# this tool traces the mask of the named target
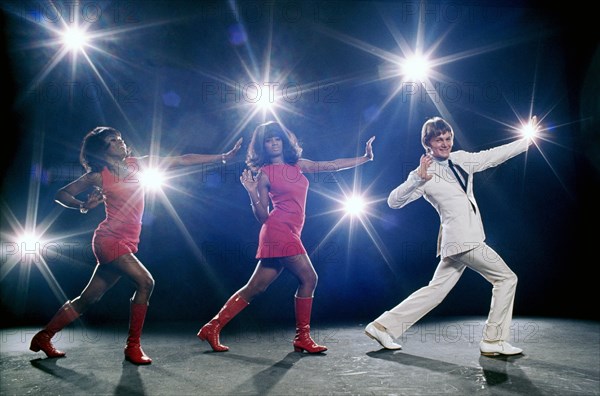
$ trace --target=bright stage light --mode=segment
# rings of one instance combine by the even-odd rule
[[[41,243],[41,240],[32,232],[25,232],[17,237],[17,243],[22,246],[24,250],[32,251],[33,250],[38,250]]]
[[[26,263],[39,262],[40,253],[42,249],[42,242],[41,238],[37,236],[34,232],[24,232],[21,234],[16,236],[16,240],[18,252],[20,253],[20,262]]]
[[[264,91],[261,95],[260,99],[256,102],[256,106],[262,110],[265,111],[272,109],[274,106],[274,97],[272,101],[272,99],[269,94],[265,94]]]
[[[358,196],[353,196],[346,199],[344,204],[344,208],[347,214],[354,216],[359,216],[364,212],[365,204],[364,200]]]
[[[405,60],[404,64],[402,66],[402,74],[408,79],[412,81],[422,81],[427,77],[430,66],[428,60],[422,56],[416,55],[413,57]]]
[[[527,124],[522,125],[520,131],[522,135],[528,138],[532,138],[536,136],[538,131],[538,127],[535,117],[532,121],[531,119]]]
[[[78,28],[74,27],[75,28],[67,28],[62,34],[62,40],[64,44],[69,50],[74,51],[79,51],[88,43],[88,38],[84,31],[83,31]]]
[[[157,169],[149,168],[140,173],[140,181],[143,186],[152,190],[159,190],[163,183],[165,178],[161,171]]]

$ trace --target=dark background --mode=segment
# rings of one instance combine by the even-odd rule
[[[437,263],[434,250],[440,220],[432,207],[422,199],[394,212],[384,200],[418,163],[420,127],[427,116],[439,115],[450,118],[456,131],[455,148],[476,151],[514,140],[518,135],[510,127],[536,113],[546,130],[527,153],[476,176],[476,192],[488,240],[519,277],[514,316],[548,316],[597,319],[595,268],[593,232],[587,231],[598,211],[591,189],[598,186],[598,40],[590,10],[563,3],[559,6],[529,2],[319,2],[239,2],[236,13],[224,2],[175,1],[80,2],[79,21],[87,19],[90,33],[100,34],[86,50],[95,71],[81,54],[74,60],[70,54],[53,63],[62,45],[55,38],[62,25],[44,1],[2,2],[2,196],[0,305],[3,326],[43,324],[65,300],[77,296],[89,279],[95,263],[89,246],[94,228],[104,217],[102,206],[84,216],[61,208],[52,200],[56,190],[82,174],[77,155],[83,134],[99,124],[119,129],[138,156],[159,148],[160,155],[225,152],[239,136],[246,140],[237,162],[211,168],[199,167],[173,174],[165,191],[168,204],[157,195],[148,195],[138,257],[157,280],[148,319],[154,321],[195,320],[200,324],[210,318],[228,297],[246,282],[256,263],[254,256],[259,228],[238,179],[252,128],[272,115],[259,113],[249,117],[254,105],[242,95],[245,84],[271,82],[309,88],[297,99],[290,90],[286,108],[276,108],[276,114],[301,140],[306,158],[324,160],[363,154],[365,140],[375,134],[375,161],[353,170],[312,176],[303,238],[319,277],[313,316],[321,321],[373,319],[428,282]],[[400,76],[383,78],[393,64],[376,53],[401,55],[402,39],[413,49],[421,27],[421,46],[434,49],[432,57],[455,60],[436,65],[438,93],[430,98],[423,89],[411,96],[400,88]],[[456,287],[432,315],[487,315],[491,286],[473,271],[466,271]],[[292,319],[295,279],[286,273],[243,314],[259,323]],[[124,321],[133,287],[122,280],[85,316],[88,322]],[[14,251],[13,237],[29,220],[44,232],[41,255],[46,264]],[[366,193],[370,202],[367,228],[358,220],[343,219],[338,200],[353,187]],[[57,3],[68,26],[74,25],[69,3]],[[232,83],[224,98],[214,91]]]

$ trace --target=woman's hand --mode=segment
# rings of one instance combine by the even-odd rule
[[[538,116],[533,116],[529,121],[528,125],[524,128],[525,134],[529,139],[531,139],[535,137],[538,133],[540,128],[540,122],[538,122],[537,117]]]
[[[375,137],[376,136],[372,136],[366,143],[365,154],[365,158],[366,156],[369,160],[373,160],[374,156],[372,146],[372,142],[374,141]]]
[[[240,138],[235,144],[233,148],[231,150],[227,152],[222,154],[222,157],[223,161],[228,161],[234,158],[239,150],[240,150],[242,144],[243,138]]]
[[[81,210],[86,211],[81,213],[84,213],[88,211],[86,210],[92,209],[99,205],[100,203],[104,202],[104,196],[101,188],[95,186],[93,190],[90,194],[89,193],[85,202],[80,209]]]
[[[253,173],[249,169],[245,169],[240,177],[240,180],[245,189],[249,192],[256,192],[258,189],[258,179],[254,177]]]
[[[432,157],[428,154],[425,154],[421,156],[420,161],[420,165],[417,171],[417,175],[422,179],[428,181],[432,179],[433,175],[434,174],[428,174],[427,170],[433,161]]]

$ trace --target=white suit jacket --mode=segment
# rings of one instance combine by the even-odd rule
[[[428,169],[428,174],[433,174],[433,178],[428,181],[419,177],[416,169],[411,172],[406,181],[393,190],[388,197],[388,205],[394,209],[398,209],[423,196],[436,210],[440,217],[440,232],[438,238],[437,255],[443,258],[467,251],[475,248],[485,241],[485,235],[480,212],[473,194],[473,174],[498,165],[519,154],[526,151],[532,140],[524,138],[514,142],[487,150],[473,153],[462,151],[451,152],[449,158],[457,168],[462,168],[462,174],[466,179],[466,193],[462,188],[447,165],[447,161],[438,162],[434,161]]]

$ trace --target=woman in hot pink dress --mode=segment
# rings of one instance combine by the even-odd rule
[[[108,127],[96,127],[85,136],[80,153],[80,161],[87,173],[58,191],[55,198],[58,203],[67,208],[74,209],[84,213],[104,202],[106,217],[95,230],[93,238],[93,251],[98,262],[90,281],[79,296],[63,305],[43,330],[37,333],[31,341],[30,349],[35,352],[42,350],[49,357],[62,357],[66,354],[54,348],[51,340],[54,335],[78,317],[116,283],[123,275],[135,284],[136,290],[130,302],[130,321],[129,334],[124,351],[125,358],[135,364],[149,364],[153,361],[143,351],[140,344],[140,338],[149,300],[154,286],[154,281],[150,273],[136,257],[141,229],[144,206],[144,191],[140,181],[142,173],[150,163],[157,164],[164,169],[172,167],[224,162],[233,158],[241,146],[241,138],[229,152],[216,155],[193,154],[171,157],[132,157],[118,130]],[[76,196],[92,189],[85,201],[79,200]]]
[[[214,351],[227,351],[229,347],[220,344],[219,335],[221,329],[259,294],[264,291],[286,268],[300,281],[295,296],[296,334],[293,345],[296,352],[320,353],[326,351],[327,347],[316,344],[310,335],[310,320],[313,296],[317,283],[317,275],[301,241],[301,232],[304,224],[306,198],[309,182],[303,173],[329,172],[352,168],[367,162],[373,159],[372,143],[374,136],[367,141],[364,156],[317,162],[301,158],[302,150],[294,134],[275,121],[259,125],[255,130],[248,151],[246,164],[251,168],[245,170],[240,178],[241,182],[248,192],[255,217],[262,223],[257,254],[258,264],[248,283],[231,296],[215,317],[200,329],[197,335],[200,339],[208,342]],[[268,210],[270,202],[273,210]]]

